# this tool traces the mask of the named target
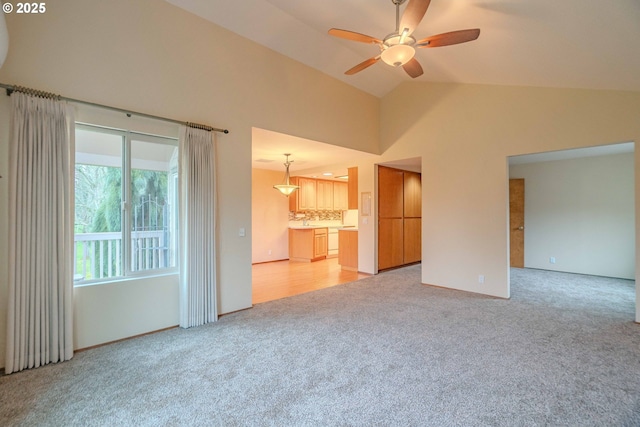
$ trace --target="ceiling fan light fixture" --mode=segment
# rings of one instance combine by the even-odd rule
[[[389,47],[382,51],[381,55],[381,59],[387,64],[396,67],[401,66],[410,61],[414,57],[415,53],[415,49],[411,46],[404,44],[397,44]]]

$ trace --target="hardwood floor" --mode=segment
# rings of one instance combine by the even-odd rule
[[[256,304],[296,295],[358,280],[370,275],[353,271],[342,271],[337,258],[330,258],[325,260],[317,261],[312,263],[283,261],[256,264],[252,265],[252,303]]]

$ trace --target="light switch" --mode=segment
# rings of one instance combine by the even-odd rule
[[[241,237],[245,237],[246,234],[245,229],[246,228],[240,228],[239,231],[239,236]]]

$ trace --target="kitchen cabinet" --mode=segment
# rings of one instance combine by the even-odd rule
[[[333,182],[333,210],[340,211],[347,210],[349,209],[348,202],[348,183],[344,182]]]
[[[310,262],[326,258],[328,249],[328,229],[325,227],[321,228],[309,227],[310,228],[289,229],[289,261],[296,261]]]
[[[348,169],[348,209],[353,210],[358,210],[358,167],[352,167]]]
[[[321,229],[314,229],[314,250],[313,254],[315,259],[326,258],[328,251],[328,235],[327,228],[323,228]]]
[[[294,177],[290,179],[294,185],[298,185],[300,188],[292,193],[289,197],[289,210],[295,212],[316,210],[317,205],[316,202],[316,180],[311,178],[298,177]]]
[[[311,211],[340,211],[350,209],[349,204],[349,184],[342,182],[335,182],[327,180],[319,180],[311,178],[299,177],[292,177],[290,182],[301,187],[289,196],[289,207],[290,211],[298,212]]]
[[[342,229],[338,231],[339,243],[339,249],[338,262],[342,269],[345,270],[358,271],[358,231],[356,230]]]
[[[334,210],[334,184],[332,181],[322,180],[316,180],[316,210]]]

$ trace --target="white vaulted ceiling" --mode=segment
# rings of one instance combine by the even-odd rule
[[[640,0],[432,0],[429,9],[413,36],[419,38],[459,29],[481,28],[479,40],[458,45],[431,49],[418,49],[416,56],[424,68],[424,73],[417,81],[625,90],[640,91]],[[390,0],[166,0],[214,23],[381,98],[402,82],[413,80],[402,71],[380,62],[353,76],[344,75],[345,70],[379,53],[378,47],[335,38],[326,33],[332,27],[350,30],[381,38],[395,30],[395,7]]]

